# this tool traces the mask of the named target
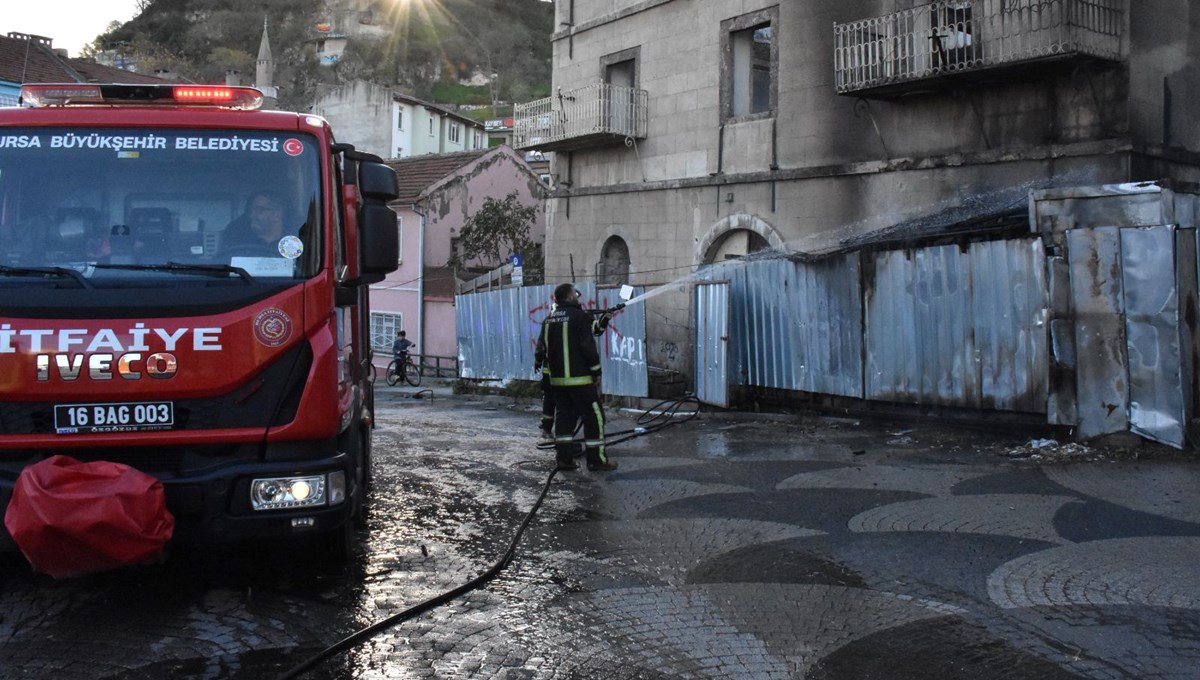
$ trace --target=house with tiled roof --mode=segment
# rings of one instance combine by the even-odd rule
[[[65,50],[55,50],[51,38],[14,32],[0,37],[0,106],[17,106],[21,84],[29,83],[100,82],[111,83],[160,83],[165,81],[159,78],[102,65],[88,60],[67,57]]]
[[[379,366],[384,367],[391,357],[391,343],[398,331],[403,329],[415,344],[425,366],[452,367],[457,353],[454,302],[459,277],[472,278],[474,273],[455,271],[449,264],[456,239],[472,214],[489,198],[500,200],[515,192],[522,204],[538,208],[530,238],[540,244],[544,237],[543,195],[546,189],[524,158],[506,145],[490,149],[420,156],[387,161],[397,171],[400,195],[390,206],[396,212],[401,244],[401,260],[398,270],[371,288],[371,335]]]

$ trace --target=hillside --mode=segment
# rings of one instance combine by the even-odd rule
[[[415,96],[451,104],[491,102],[489,86],[462,87],[459,82],[478,74],[497,73],[497,97],[503,101],[523,101],[549,93],[553,4],[540,0],[429,0],[377,3],[384,10],[348,10],[352,6],[367,5],[356,0],[255,0],[148,0],[139,16],[99,37],[96,48],[117,50],[136,60],[140,72],[167,69],[197,82],[223,82],[227,69],[239,70],[245,83],[253,80],[264,17],[268,21],[270,46],[276,63],[275,80],[282,108],[305,110],[322,88],[362,78]],[[350,38],[339,63],[322,67],[315,52],[319,24],[332,22]],[[370,24],[371,31],[361,31],[357,24]]]

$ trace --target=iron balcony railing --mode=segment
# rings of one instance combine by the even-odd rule
[[[906,84],[977,70],[991,69],[1040,60],[1083,57],[1120,61],[1126,0],[939,0],[882,16],[835,25],[835,83],[838,94],[864,94],[906,91]]]
[[[516,104],[514,112],[514,148],[529,149],[558,151],[621,143],[628,139],[642,139],[646,138],[648,98],[646,91],[607,83],[597,83],[569,90],[560,90],[552,96],[524,104]]]

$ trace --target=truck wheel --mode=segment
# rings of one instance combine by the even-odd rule
[[[372,443],[371,431],[365,426],[361,426],[359,430],[359,447],[360,455],[356,457],[357,463],[356,467],[357,471],[357,503],[354,515],[355,524],[360,528],[364,528],[367,522],[369,506],[368,499],[368,494],[372,486],[373,478]]]
[[[339,442],[339,448],[347,454],[353,462],[349,502],[353,504],[351,518],[355,526],[364,527],[366,523],[367,507],[367,494],[371,480],[371,452],[370,448],[371,434],[368,428],[362,424],[357,424],[348,429]]]

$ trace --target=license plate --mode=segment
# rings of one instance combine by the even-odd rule
[[[56,433],[63,434],[108,433],[165,430],[174,428],[174,415],[173,402],[124,402],[126,403],[76,404],[55,405],[54,409]]]

